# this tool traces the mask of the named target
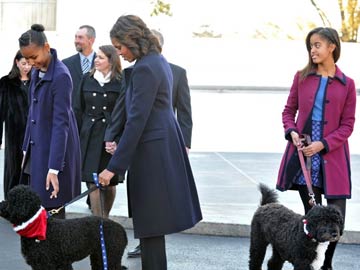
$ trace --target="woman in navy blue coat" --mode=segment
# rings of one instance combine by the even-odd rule
[[[128,15],[119,18],[111,30],[110,35],[113,45],[125,60],[131,62],[136,61],[129,76],[125,71],[125,78],[127,87],[125,100],[126,118],[125,128],[118,144],[116,151],[105,170],[100,174],[99,179],[102,184],[107,185],[115,172],[123,176],[128,170],[128,189],[130,208],[133,219],[135,237],[140,239],[142,262],[142,269],[155,269],[160,270],[167,269],[166,263],[165,242],[164,235],[182,231],[192,227],[202,219],[199,201],[193,176],[182,135],[173,111],[171,94],[173,82],[172,74],[169,64],[161,54],[161,48],[157,38],[138,16]]]
[[[24,171],[30,174],[30,187],[40,195],[43,206],[48,209],[58,208],[68,202],[80,193],[81,187],[80,146],[75,116],[71,108],[71,100],[72,82],[68,69],[57,57],[56,50],[50,48],[44,33],[44,26],[35,24],[19,38],[20,51],[34,68],[31,76],[30,93],[30,106],[23,146],[26,152],[23,165]],[[65,217],[64,210],[58,217]]]

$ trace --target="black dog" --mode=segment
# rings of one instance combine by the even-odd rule
[[[327,247],[330,241],[338,241],[343,231],[343,217],[335,207],[315,205],[304,217],[298,214],[278,203],[276,192],[264,185],[260,183],[260,190],[262,194],[261,205],[254,214],[251,225],[250,257],[249,266],[249,270],[260,270],[263,262],[268,244],[272,244],[272,256],[268,262],[268,270],[281,270],[285,261],[292,263],[295,270],[317,270],[321,269]]]
[[[83,259],[90,255],[91,269],[96,270],[103,269],[102,251],[101,247],[100,230],[101,218],[93,216],[64,220],[51,217],[47,218],[47,213],[41,206],[40,197],[27,186],[19,185],[9,191],[7,200],[0,203],[0,216],[11,222],[14,226],[14,230],[18,232],[21,236],[21,247],[22,253],[27,263],[35,270],[47,270],[72,269],[72,263]],[[127,237],[124,228],[119,224],[109,219],[103,219],[103,228],[107,257],[108,270],[122,270],[121,261],[127,242]]]

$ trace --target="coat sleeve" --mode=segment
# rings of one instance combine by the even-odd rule
[[[104,141],[107,142],[118,141],[124,129],[125,124],[126,120],[125,101],[125,91],[126,85],[125,87],[124,79],[123,78],[121,82],[122,88],[120,94],[116,101],[113,111],[111,115],[111,121],[109,125],[107,127],[105,132]]]
[[[130,165],[139,142],[154,104],[160,83],[155,70],[148,65],[143,64],[133,69],[132,82],[132,89],[128,89],[132,92],[131,100],[127,103],[129,106],[124,132],[120,139],[117,149],[109,163],[107,169],[112,172],[123,175]]]
[[[282,120],[285,133],[285,137],[287,140],[291,140],[290,132],[293,131],[299,132],[296,126],[296,120],[295,120],[298,109],[298,105],[299,99],[298,101],[299,79],[299,71],[294,77],[293,83],[291,87],[289,95],[287,99],[287,102],[284,109],[282,113]]]
[[[193,124],[192,119],[191,102],[190,91],[186,74],[186,71],[182,68],[179,72],[179,80],[176,99],[175,104],[176,116],[183,135],[186,147],[191,148],[191,144],[192,130]]]
[[[4,82],[4,81],[3,77],[0,81],[0,145],[2,145],[3,129],[3,124],[5,120],[5,113],[7,109],[6,103],[7,105],[6,98],[6,86]]]
[[[81,80],[78,88],[75,88],[71,91],[73,91],[72,95],[73,99],[73,108],[77,123],[78,130],[80,134],[80,132],[82,124],[82,117],[85,105],[84,106],[83,93],[83,88],[84,82],[88,77],[89,79],[88,75],[85,75]]]
[[[65,73],[60,73],[57,78],[53,82],[53,84],[51,88],[53,97],[53,112],[52,127],[50,145],[49,168],[61,171],[64,165],[64,160],[67,143],[68,136],[70,125],[71,103],[71,98],[72,84],[71,79],[69,75]]]

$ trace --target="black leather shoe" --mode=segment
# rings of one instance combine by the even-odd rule
[[[141,252],[140,245],[139,245],[137,246],[133,249],[134,250],[128,252],[127,254],[129,258],[134,258],[139,257],[141,256]]]

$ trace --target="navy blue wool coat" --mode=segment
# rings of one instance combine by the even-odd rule
[[[34,69],[31,76],[30,93],[30,106],[26,129],[23,146],[23,150],[30,154],[31,165],[30,170],[30,185],[32,189],[40,195],[44,207],[48,208],[62,206],[80,193],[81,187],[80,146],[77,127],[75,116],[71,107],[71,102],[72,82],[68,69],[62,62],[58,60],[56,50],[51,49],[52,58],[47,71],[42,79],[39,79],[39,70]],[[58,178],[59,182],[59,192],[57,198],[50,199],[52,188],[48,191],[45,189],[46,179],[49,168],[59,170]]]
[[[135,237],[142,238],[163,235],[178,232],[192,227],[203,218],[201,212],[197,191],[181,131],[173,112],[171,92],[173,81],[172,74],[169,64],[162,55],[152,53],[136,61],[131,73],[125,72],[126,85],[127,85],[125,101],[126,113],[126,123],[116,151],[109,163],[107,169],[123,176],[128,169],[128,191],[130,211],[133,221]]]

